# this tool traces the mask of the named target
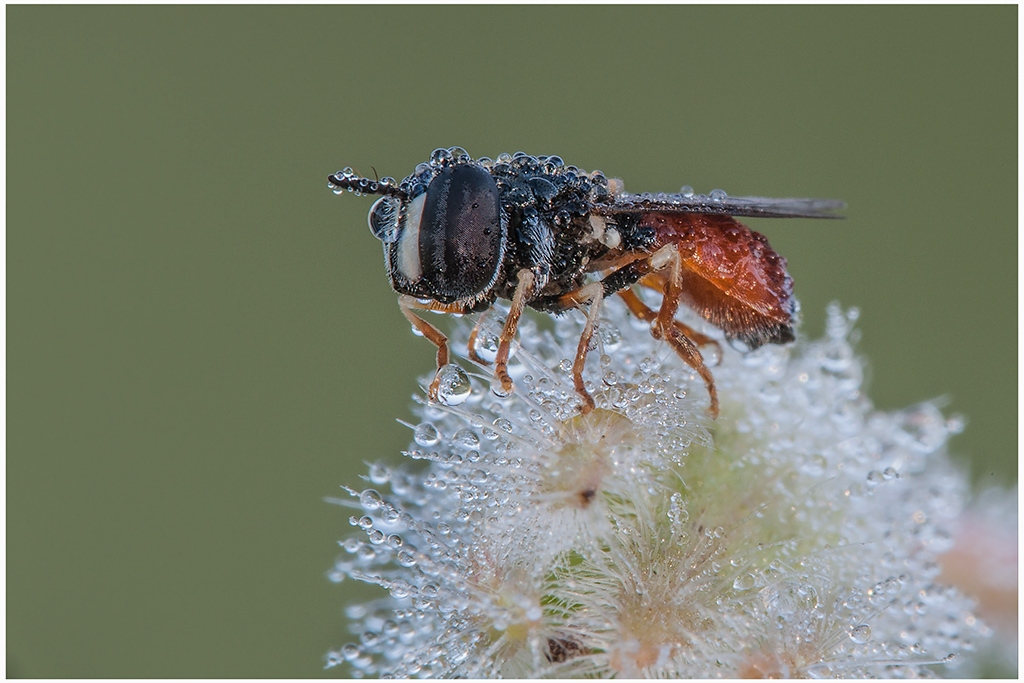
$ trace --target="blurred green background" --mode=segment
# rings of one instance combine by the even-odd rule
[[[415,378],[431,369],[434,347],[410,334],[384,276],[379,244],[366,230],[367,199],[332,195],[324,177],[344,166],[401,178],[439,146],[461,145],[477,156],[524,150],[623,178],[632,191],[674,191],[684,184],[738,194],[837,197],[849,202],[846,222],[751,221],[790,262],[808,336],[820,336],[828,301],[862,308],[860,351],[871,361],[870,397],[885,410],[945,395],[969,425],[950,447],[981,484],[1017,480],[1017,7],[997,7],[147,7],[7,7],[7,675],[37,677],[318,677],[324,652],[349,640],[341,609],[360,587],[325,580],[350,513],[322,502],[344,482],[358,487],[367,460],[400,458]]]

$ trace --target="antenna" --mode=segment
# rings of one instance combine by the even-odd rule
[[[407,193],[399,188],[390,177],[379,180],[373,180],[358,175],[349,168],[328,176],[328,181],[331,186],[340,190],[348,190],[363,194],[396,196],[402,199],[407,199]]]

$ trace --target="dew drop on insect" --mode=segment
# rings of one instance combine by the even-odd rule
[[[709,198],[711,201],[718,202],[724,201],[727,197],[727,193],[723,190],[719,189],[713,189],[709,194]]]
[[[440,438],[438,430],[430,422],[426,422],[418,424],[414,431],[414,439],[417,444],[424,447],[431,447],[437,444]]]
[[[447,150],[455,160],[459,161],[471,158],[466,150],[462,148],[457,146],[453,146]]]
[[[512,394],[513,389],[511,385],[507,388],[506,388],[498,377],[494,377],[491,382],[490,387],[493,394],[501,398],[506,398]]]
[[[867,624],[863,624],[852,629],[849,635],[851,640],[856,643],[861,644],[868,642],[871,637],[871,629]]]
[[[688,198],[694,195],[694,188],[688,185],[683,185],[679,192],[680,195]]]
[[[375,489],[365,489],[360,496],[360,504],[364,510],[369,511],[377,510],[381,506],[382,498],[380,494]]]
[[[471,393],[471,384],[468,376],[460,366],[452,364],[448,364],[439,369],[435,378],[438,382],[437,396],[440,403],[451,406],[460,404],[467,400]]]
[[[433,151],[430,157],[430,163],[433,165],[439,165],[451,161],[452,155],[450,151],[446,149],[440,148]]]

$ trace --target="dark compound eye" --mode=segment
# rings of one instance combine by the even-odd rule
[[[368,215],[368,222],[371,232],[380,240],[386,244],[396,241],[398,236],[398,220],[401,201],[396,197],[385,196],[377,200],[372,206]]]
[[[483,292],[492,284],[500,267],[505,244],[498,189],[491,175],[483,167],[464,163],[444,169],[429,183],[419,227],[419,250],[423,281],[440,297],[449,299],[462,298]]]

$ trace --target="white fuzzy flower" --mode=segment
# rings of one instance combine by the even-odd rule
[[[570,314],[544,330],[547,318],[525,319],[510,368],[516,387],[510,399],[491,395],[489,369],[479,368],[470,399],[457,407],[420,404],[408,468],[371,467],[368,489],[351,492],[357,534],[348,539],[332,574],[383,586],[380,599],[348,608],[357,640],[328,655],[328,667],[347,661],[354,675],[494,677],[897,677],[934,675],[988,634],[967,598],[940,583],[938,557],[951,548],[951,525],[962,506],[967,482],[946,460],[944,442],[957,425],[928,403],[895,413],[876,412],[862,392],[863,367],[852,351],[854,313],[831,307],[825,339],[743,353],[724,344],[714,373],[722,403],[718,420],[708,419],[704,382],[615,300],[605,303],[598,344],[588,359],[585,377],[598,409],[581,417],[570,374],[582,320]],[[478,344],[483,354],[500,322],[492,315]],[[464,348],[469,325],[458,328],[452,349]]]

